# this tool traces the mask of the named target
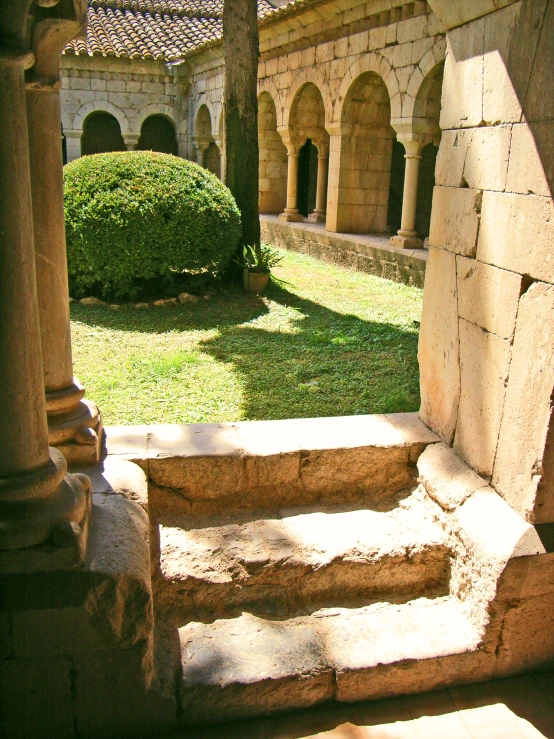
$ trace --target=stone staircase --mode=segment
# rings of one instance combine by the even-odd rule
[[[135,429],[126,432],[118,453],[140,465],[148,477],[148,494],[133,498],[149,513],[155,648],[155,690],[175,698],[183,724],[223,721],[308,706],[328,700],[349,702],[429,690],[440,686],[486,678],[511,669],[511,655],[503,656],[505,611],[513,601],[511,584],[495,606],[500,578],[510,583],[509,565],[544,551],[535,531],[412,414]],[[117,482],[111,472],[111,489],[128,497],[141,485]],[[142,444],[140,456],[131,451]]]

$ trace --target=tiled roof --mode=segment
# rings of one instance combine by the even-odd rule
[[[88,0],[88,18],[86,39],[72,40],[64,50],[64,54],[123,57],[133,59],[151,59],[173,62],[188,56],[197,49],[221,38],[222,26],[223,0]],[[287,8],[276,8],[267,0],[258,0],[258,15],[261,20],[272,14],[280,15]]]

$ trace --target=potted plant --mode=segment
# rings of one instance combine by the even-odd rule
[[[276,249],[267,244],[262,243],[258,246],[254,245],[244,245],[243,250],[242,259],[238,260],[243,269],[244,284],[246,291],[259,295],[262,295],[267,286],[270,277],[271,269],[281,262],[283,258]]]

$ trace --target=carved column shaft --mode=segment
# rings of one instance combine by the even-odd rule
[[[328,147],[320,144],[318,147],[318,162],[317,175],[316,198],[316,204],[314,212],[308,216],[308,220],[314,222],[325,222],[326,218],[327,181],[328,177]]]
[[[400,246],[404,248],[422,248],[423,244],[422,240],[418,238],[415,228],[419,167],[421,156],[419,153],[419,142],[416,140],[402,141],[406,149],[405,160],[406,161],[404,183],[401,222],[401,227],[397,235],[390,239],[390,245]]]
[[[0,571],[5,572],[45,568],[44,559],[62,566],[74,566],[80,563],[83,553],[83,532],[90,508],[90,483],[85,476],[66,476],[67,467],[62,454],[48,446],[35,266],[24,72],[33,62],[33,55],[22,48],[21,43],[2,36],[16,9],[8,2],[0,11],[0,160],[0,492]],[[37,553],[29,549],[51,538],[71,553],[67,556],[49,557],[49,551]]]
[[[70,464],[93,464],[99,460],[100,452],[101,421],[95,405],[83,399],[86,390],[73,376],[63,196],[59,63],[62,46],[80,30],[76,19],[49,18],[39,21],[34,30],[33,41],[36,60],[26,90],[36,266],[45,390],[49,432],[49,443],[61,450]]]
[[[298,181],[299,153],[297,145],[289,141],[290,142],[286,142],[288,159],[287,182],[287,190],[286,207],[283,213],[279,215],[279,220],[286,222],[300,222],[304,220],[298,209]]]

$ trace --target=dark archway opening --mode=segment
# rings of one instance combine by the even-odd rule
[[[298,176],[298,195],[297,206],[300,213],[306,218],[315,208],[316,202],[317,180],[318,163],[317,159],[318,155],[318,150],[309,138],[299,151]]]
[[[178,154],[178,148],[175,131],[175,127],[171,121],[162,115],[152,115],[145,119],[141,128],[141,133],[136,150],[147,150],[176,155]]]
[[[89,155],[99,153],[117,151],[126,151],[126,147],[121,132],[119,123],[113,115],[105,112],[96,112],[91,114],[85,119],[83,134],[81,140],[81,155]]]
[[[424,147],[421,153],[421,157],[417,197],[416,222],[415,228],[420,238],[425,240],[429,235],[433,192],[435,181],[435,169],[438,152],[438,147],[432,143]]]
[[[211,172],[221,179],[221,154],[219,149],[215,142],[211,142],[210,144],[204,152],[203,163],[204,168]]]
[[[67,144],[65,135],[63,131],[63,126],[61,132],[62,154],[62,161],[63,165],[67,164]]]
[[[389,192],[387,218],[387,230],[391,233],[395,233],[400,229],[401,225],[403,195],[405,172],[405,151],[404,147],[396,138],[393,143],[392,150]]]

